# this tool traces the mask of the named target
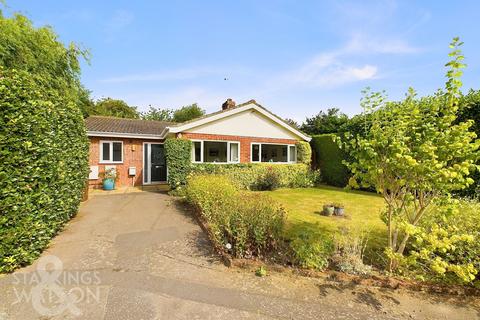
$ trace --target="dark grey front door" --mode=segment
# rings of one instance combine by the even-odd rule
[[[166,181],[167,175],[167,171],[165,153],[164,144],[151,144],[151,163],[150,172],[151,182],[157,182]]]

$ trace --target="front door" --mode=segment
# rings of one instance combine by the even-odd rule
[[[144,143],[144,183],[146,184],[158,182],[165,182],[167,179],[167,171],[164,144],[148,143]]]

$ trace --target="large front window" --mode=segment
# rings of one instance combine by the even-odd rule
[[[240,158],[240,147],[239,142],[219,141],[193,141],[192,156],[193,162],[202,163],[238,163]]]
[[[258,143],[251,143],[251,162],[258,162],[281,163],[296,163],[296,149],[295,145],[278,144]]]

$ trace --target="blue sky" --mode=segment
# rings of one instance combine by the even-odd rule
[[[149,105],[174,108],[196,102],[209,112],[217,110],[226,98],[231,97],[238,103],[254,99],[277,114],[301,121],[306,117],[331,107],[337,107],[350,116],[359,112],[360,91],[368,85],[375,90],[386,90],[391,99],[401,98],[409,86],[413,86],[421,94],[428,94],[443,86],[449,41],[458,34],[465,43],[463,48],[468,66],[464,76],[464,88],[480,88],[480,1],[215,1],[64,1],[44,0],[17,1],[9,0],[6,15],[19,11],[31,18],[37,26],[48,24],[54,28],[64,42],[75,41],[91,51],[92,57],[89,65],[85,63],[82,72],[82,81],[95,98],[108,97],[122,99],[144,111]]]

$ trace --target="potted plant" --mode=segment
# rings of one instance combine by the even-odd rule
[[[334,203],[334,214],[337,216],[343,216],[344,214],[344,205],[340,203],[336,203],[335,205]]]
[[[114,190],[115,188],[115,182],[118,178],[118,175],[115,168],[111,168],[106,170],[102,174],[103,189],[106,190]]]
[[[334,213],[334,209],[335,209],[333,204],[325,204],[323,207],[323,211],[324,215],[328,216],[332,216]]]

